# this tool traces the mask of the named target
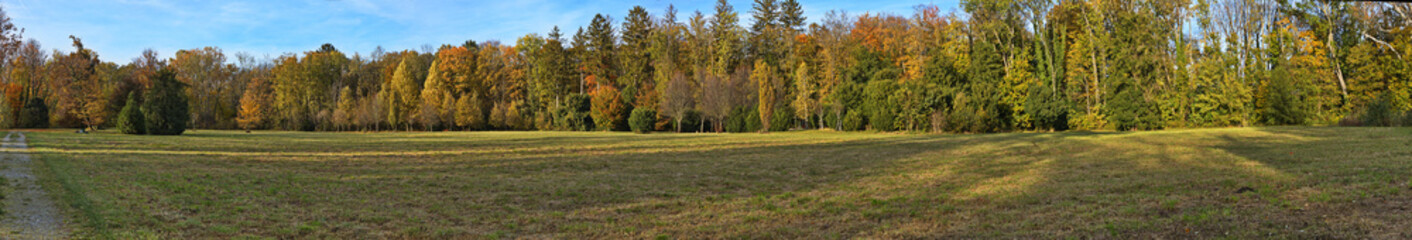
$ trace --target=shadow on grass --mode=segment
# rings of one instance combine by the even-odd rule
[[[102,139],[157,152],[69,154],[72,159],[104,159],[80,171],[111,170],[95,177],[97,188],[128,202],[113,204],[133,216],[114,216],[116,228],[151,228],[180,237],[233,237],[219,226],[243,226],[252,229],[239,234],[298,238],[457,237],[724,238],[998,238],[1061,236],[1172,237],[1374,237],[1379,231],[1407,225],[1406,216],[1382,215],[1329,220],[1312,216],[1334,210],[1380,210],[1364,206],[1338,204],[1341,187],[1375,188],[1374,183],[1407,171],[1406,148],[1390,140],[1406,140],[1406,134],[1353,133],[1321,128],[1268,128],[1129,133],[1080,132],[1049,134],[1027,133],[983,135],[874,135],[799,133],[757,135],[560,133],[396,134],[280,134],[250,139],[223,133],[195,136],[218,144],[237,137],[233,146],[198,146],[175,149],[215,152],[208,155],[162,153],[183,140],[152,144],[127,138]],[[51,148],[111,149],[76,141],[54,143]],[[1336,157],[1376,159],[1349,166]],[[1371,149],[1375,151],[1357,155],[1341,154],[1339,149]],[[446,151],[438,154],[359,154],[389,152]],[[195,219],[207,228],[174,226]],[[245,151],[267,151],[274,155],[239,155]],[[1388,170],[1371,170],[1390,164],[1402,164]],[[278,146],[302,142],[319,146]],[[1368,138],[1355,141],[1328,135]],[[308,154],[344,152],[351,156]],[[1240,188],[1253,188],[1253,193],[1235,193]]]

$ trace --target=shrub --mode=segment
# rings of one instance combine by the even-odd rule
[[[559,109],[559,111],[556,115],[557,119],[556,122],[559,123],[561,128],[574,131],[589,131],[593,129],[593,121],[590,115],[591,107],[590,96],[585,94],[571,94],[567,97],[565,106]]]
[[[170,70],[162,70],[157,73],[152,88],[145,93],[141,111],[144,115],[143,118],[146,122],[145,129],[148,134],[159,135],[180,135],[186,130],[190,117],[188,101],[185,95],[184,85],[175,79],[175,73]]]
[[[1353,115],[1347,115],[1340,119],[1338,123],[1339,126],[1348,127],[1356,127],[1363,126],[1363,124],[1361,120],[1359,120],[1357,116]]]
[[[624,100],[621,93],[618,89],[608,86],[601,86],[592,93],[591,110],[592,118],[598,128],[603,130],[618,131],[623,131],[630,130],[627,122],[627,118],[630,113],[631,107]]]
[[[1298,95],[1299,90],[1289,79],[1282,66],[1280,70],[1275,71],[1274,76],[1269,79],[1269,83],[1266,87],[1262,100],[1264,104],[1259,111],[1266,125],[1302,125],[1308,116]]]
[[[725,124],[725,131],[737,133],[758,131],[760,129],[761,125],[757,108],[751,107],[737,107],[731,111],[731,114],[724,120]]]
[[[1363,125],[1370,126],[1392,126],[1396,122],[1395,120],[1396,114],[1391,103],[1390,104],[1386,97],[1380,97],[1364,106],[1357,118]]]
[[[794,122],[794,111],[791,107],[787,106],[782,106],[782,108],[776,109],[770,121],[770,127],[769,131],[786,131],[795,125]]]
[[[19,128],[49,128],[49,111],[43,99],[37,98],[31,98],[25,102],[20,113],[20,117]]]
[[[648,133],[654,130],[656,119],[656,113],[654,110],[646,108],[637,108],[632,111],[629,121],[630,126],[633,132],[640,133]]]
[[[864,129],[866,122],[862,114],[858,111],[849,111],[844,118],[841,126],[843,131],[859,131]]]
[[[681,132],[696,132],[701,130],[702,120],[702,115],[700,111],[694,110],[687,110],[684,115],[680,121],[679,130]]]
[[[1412,110],[1410,110],[1404,112],[1401,118],[1400,124],[1404,127],[1412,127]]]
[[[119,131],[125,134],[146,134],[145,124],[143,114],[140,110],[139,103],[136,90],[129,93],[126,103],[120,112],[116,121],[116,124]]]
[[[867,117],[868,121],[874,130],[885,131],[891,131],[895,129],[896,112],[898,112],[898,105],[890,100],[890,96],[897,91],[897,83],[893,80],[876,80],[867,84],[864,91]]]
[[[745,127],[742,132],[757,132],[761,130],[764,126],[758,110],[757,108],[751,108],[744,114],[747,114],[744,119],[744,125]]]
[[[11,128],[15,126],[16,119],[15,117],[14,110],[8,102],[3,100],[8,98],[0,97],[0,128]]]

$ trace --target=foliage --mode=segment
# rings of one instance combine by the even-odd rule
[[[1307,118],[1305,103],[1301,99],[1300,93],[1307,92],[1296,87],[1288,73],[1287,68],[1281,67],[1276,69],[1268,80],[1262,95],[1261,103],[1262,107],[1260,111],[1262,117],[1265,124],[1270,125],[1296,125],[1303,124]]]
[[[144,93],[141,110],[143,118],[146,122],[145,127],[146,133],[154,135],[181,135],[188,127],[190,119],[188,99],[185,95],[185,85],[175,79],[175,73],[170,70],[162,70],[157,72],[151,89]]]
[[[591,97],[584,94],[572,94],[567,97],[565,106],[561,108],[558,121],[564,129],[575,131],[588,131],[593,129],[595,125],[590,115],[591,109]]]
[[[131,92],[128,96],[125,106],[122,108],[117,117],[117,129],[124,134],[146,134],[146,122],[140,108],[141,103],[136,92]]]
[[[31,98],[25,102],[19,114],[19,123],[18,127],[23,128],[47,128],[50,126],[49,111],[47,106],[43,100],[39,98]]]
[[[869,82],[864,89],[865,101],[863,111],[865,111],[867,120],[871,129],[879,131],[892,131],[896,129],[896,114],[901,111],[900,106],[892,101],[892,95],[897,91],[898,85],[892,80],[883,79]]]
[[[600,86],[592,93],[592,107],[591,115],[597,129],[613,131],[624,131],[629,130],[627,119],[630,109],[627,103],[623,102],[622,96],[618,90],[611,86]]]
[[[637,108],[632,111],[629,121],[630,126],[633,132],[640,133],[648,133],[653,131],[656,123],[656,111],[646,108]]]
[[[863,114],[858,111],[849,111],[845,116],[842,121],[841,126],[841,130],[846,131],[859,131],[864,130],[867,125],[867,121],[865,119]]]

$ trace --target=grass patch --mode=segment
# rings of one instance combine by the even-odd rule
[[[1412,199],[1412,150],[1407,129],[1294,127],[1186,130],[1128,133],[1075,132],[1050,134],[926,135],[808,132],[757,134],[654,134],[555,132],[342,133],[194,131],[182,136],[131,136],[103,132],[85,135],[55,132],[30,133],[30,152],[41,161],[43,180],[63,190],[56,191],[88,233],[99,238],[118,237],[275,239],[298,238],[813,238],[1024,238],[1062,236],[1148,238],[1408,238],[1412,217],[1404,214]]]

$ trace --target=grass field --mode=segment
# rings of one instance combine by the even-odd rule
[[[1005,238],[1052,237],[1115,238],[1412,238],[1412,129],[1295,127],[1186,130],[1127,133],[1025,133],[982,135],[913,135],[862,133],[806,132],[758,134],[654,134],[547,132],[336,133],[192,131],[183,136],[129,136],[107,132],[84,135],[58,131],[30,133],[30,152],[40,160],[37,171],[77,223],[79,235],[100,238],[453,238]]]

